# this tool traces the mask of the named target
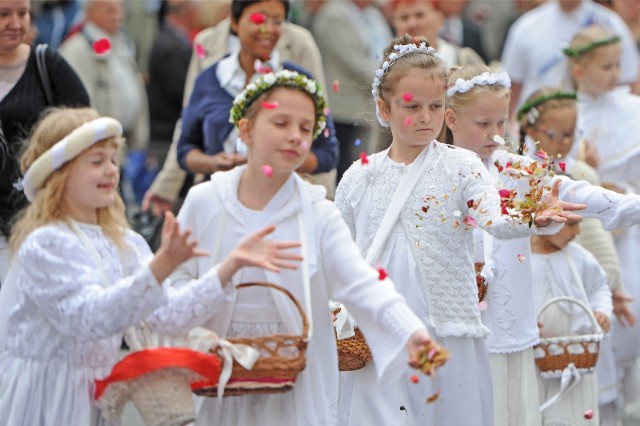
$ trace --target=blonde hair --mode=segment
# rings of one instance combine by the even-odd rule
[[[447,73],[446,67],[442,59],[434,54],[427,54],[420,51],[416,51],[404,55],[395,60],[392,66],[389,66],[384,74],[380,78],[380,82],[378,86],[378,97],[387,104],[389,99],[395,92],[398,81],[413,69],[420,69],[430,72],[432,76],[441,78],[446,83]],[[383,62],[388,61],[389,55],[395,52],[394,46],[399,45],[405,45],[414,44],[417,46],[424,42],[426,47],[430,47],[429,41],[423,37],[413,37],[406,34],[405,35],[394,39],[385,49],[383,53]]]
[[[16,252],[26,237],[33,231],[38,228],[57,221],[68,221],[68,209],[63,196],[66,183],[76,159],[73,159],[51,174],[37,194],[32,203],[20,213],[19,217],[12,229],[10,244],[12,250]],[[20,167],[23,174],[36,159],[71,132],[83,124],[101,117],[96,110],[89,108],[72,109],[68,108],[50,108],[44,111],[26,142],[26,147],[20,159]],[[126,219],[124,202],[117,193],[114,202],[111,206],[97,209],[97,223],[101,226],[105,233],[119,247],[124,247],[123,231],[129,227]],[[109,137],[93,145],[117,147],[121,145],[122,138]]]
[[[538,121],[548,112],[555,109],[569,107],[576,108],[577,102],[575,96],[571,97],[572,92],[568,92],[558,87],[543,87],[530,95],[523,105],[524,107],[529,104],[534,105],[528,109],[535,108],[537,115],[536,121],[532,123],[529,120],[528,110],[523,113],[519,113],[520,136],[518,153],[522,154],[524,149],[525,139],[528,130],[535,126],[536,122]],[[522,106],[520,111],[523,111]]]
[[[620,39],[607,29],[596,25],[592,25],[582,30],[575,35],[571,41],[569,48],[564,50],[566,56],[568,56],[570,64],[584,64],[593,59],[599,47],[607,46],[616,43],[620,43]]]
[[[495,84],[477,84],[467,91],[463,93],[458,91],[451,96],[447,96],[446,101],[446,109],[451,109],[457,113],[465,111],[472,107],[477,101],[480,95],[487,93],[493,94],[499,97],[511,97],[511,90],[503,85],[497,83]],[[455,68],[450,70],[447,83],[448,87],[455,85],[457,79],[470,80],[484,73],[493,73],[494,71],[489,67],[483,64],[473,64]],[[438,139],[439,141],[449,144],[453,144],[453,136],[450,129],[445,124]]]

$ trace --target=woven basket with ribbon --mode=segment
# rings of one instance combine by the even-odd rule
[[[538,320],[549,307],[560,302],[568,302],[578,305],[588,316],[593,326],[594,332],[590,334],[541,338],[539,343],[534,348],[534,356],[536,364],[543,377],[556,378],[561,377],[564,371],[571,363],[579,373],[588,373],[593,372],[598,358],[600,342],[602,338],[601,330],[593,313],[586,304],[575,298],[562,296],[553,298],[543,305],[538,315]]]
[[[302,321],[302,335],[277,334],[273,335],[248,338],[241,337],[229,338],[225,341],[230,345],[219,346],[211,351],[223,360],[223,369],[218,383],[214,386],[201,388],[193,391],[198,395],[211,397],[222,396],[233,396],[253,394],[278,393],[292,389],[298,374],[306,367],[306,352],[309,334],[309,324],[308,319],[300,303],[289,291],[282,287],[271,283],[244,283],[237,286],[238,290],[245,288],[257,286],[275,289],[283,293],[294,303],[300,314]],[[257,359],[243,366],[229,350],[234,346],[248,346],[258,353]],[[225,372],[229,363],[233,364],[227,381]]]
[[[347,311],[345,306],[340,303],[334,302],[330,302],[330,308],[334,325],[334,330],[336,337],[336,342],[338,357],[338,363],[339,371],[353,371],[361,369],[373,358],[369,347],[359,327],[356,326],[354,320]]]

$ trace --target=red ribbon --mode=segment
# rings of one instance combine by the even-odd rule
[[[96,380],[95,400],[99,400],[109,384],[133,379],[156,370],[166,368],[187,368],[205,378],[197,382],[197,387],[208,386],[213,386],[217,384],[221,369],[221,361],[217,357],[186,348],[154,348],[135,352],[127,356],[114,366],[109,376],[102,380]]]

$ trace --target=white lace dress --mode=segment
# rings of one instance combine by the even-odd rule
[[[209,273],[209,280],[179,292],[159,285],[147,265],[152,254],[146,242],[137,234],[127,230],[122,260],[117,248],[99,226],[74,222],[94,246],[100,261],[99,266],[78,235],[62,223],[39,228],[28,236],[22,245],[17,256],[16,304],[8,318],[7,337],[0,360],[0,417],[2,424],[14,426],[23,425],[53,426],[64,425],[101,425],[105,423],[94,404],[94,380],[104,378],[117,361],[124,331],[146,318],[153,327],[169,334],[177,327],[190,327],[190,319],[205,305],[212,306],[222,293],[216,273]],[[102,278],[101,269],[110,282]],[[133,272],[128,277],[124,270]]]
[[[340,424],[359,425],[379,424],[380,419],[385,419],[385,424],[412,425],[432,424],[471,425],[493,425],[491,373],[484,338],[488,330],[481,324],[473,263],[473,239],[471,229],[463,221],[467,215],[474,217],[480,226],[506,239],[533,234],[536,230],[507,221],[501,217],[497,192],[488,173],[476,155],[468,151],[447,146],[434,141],[429,148],[433,152],[417,159],[409,166],[393,162],[385,152],[370,157],[370,164],[380,164],[376,170],[369,170],[358,162],[345,174],[337,190],[336,203],[356,240],[359,232],[364,234],[363,253],[367,252],[404,174],[414,167],[421,167],[422,160],[431,162],[416,184],[377,262],[386,268],[400,293],[406,297],[411,307],[427,324],[439,343],[451,351],[452,357],[433,379],[422,376],[418,385],[411,383],[410,378],[416,371],[406,368],[401,379],[388,385],[373,387],[372,367],[341,375]],[[481,206],[475,211],[467,206],[468,199],[481,202]],[[367,211],[364,228],[359,218],[360,209]],[[428,405],[425,400],[439,392],[439,398]],[[369,194],[368,199],[361,201],[363,192]]]

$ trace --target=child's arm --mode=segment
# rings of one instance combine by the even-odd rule
[[[200,276],[194,276],[186,282],[176,286],[171,286],[167,289],[168,295],[168,303],[147,319],[147,323],[156,331],[165,335],[183,335],[193,328],[204,323],[219,312],[223,304],[228,301],[227,294],[225,288],[231,281],[232,276],[240,269],[244,267],[260,267],[277,273],[282,269],[297,269],[297,262],[303,260],[301,256],[289,251],[300,246],[300,242],[286,241],[274,241],[265,238],[275,231],[275,226],[270,226],[249,236],[240,242],[222,262]]]
[[[352,207],[353,200],[349,199],[351,198],[354,186],[361,184],[360,180],[364,180],[366,177],[360,174],[362,165],[354,163],[344,174],[336,189],[334,202],[350,231],[352,237],[355,241],[356,231],[356,219],[354,210]],[[359,195],[364,197],[364,192]],[[364,187],[363,191],[367,189]]]
[[[579,213],[584,217],[599,219],[607,230],[611,230],[630,227],[634,225],[640,224],[640,195],[634,194],[622,194],[597,186],[592,185],[585,181],[575,181],[566,176],[560,176],[556,178],[562,182],[560,189],[560,198],[568,202],[585,204],[586,208]]]
[[[585,292],[589,300],[590,305],[599,324],[606,333],[610,328],[610,318],[613,312],[613,307],[612,294],[607,283],[607,279],[606,274],[600,266],[594,256],[576,243],[571,243],[568,248],[573,261],[580,272]]]

